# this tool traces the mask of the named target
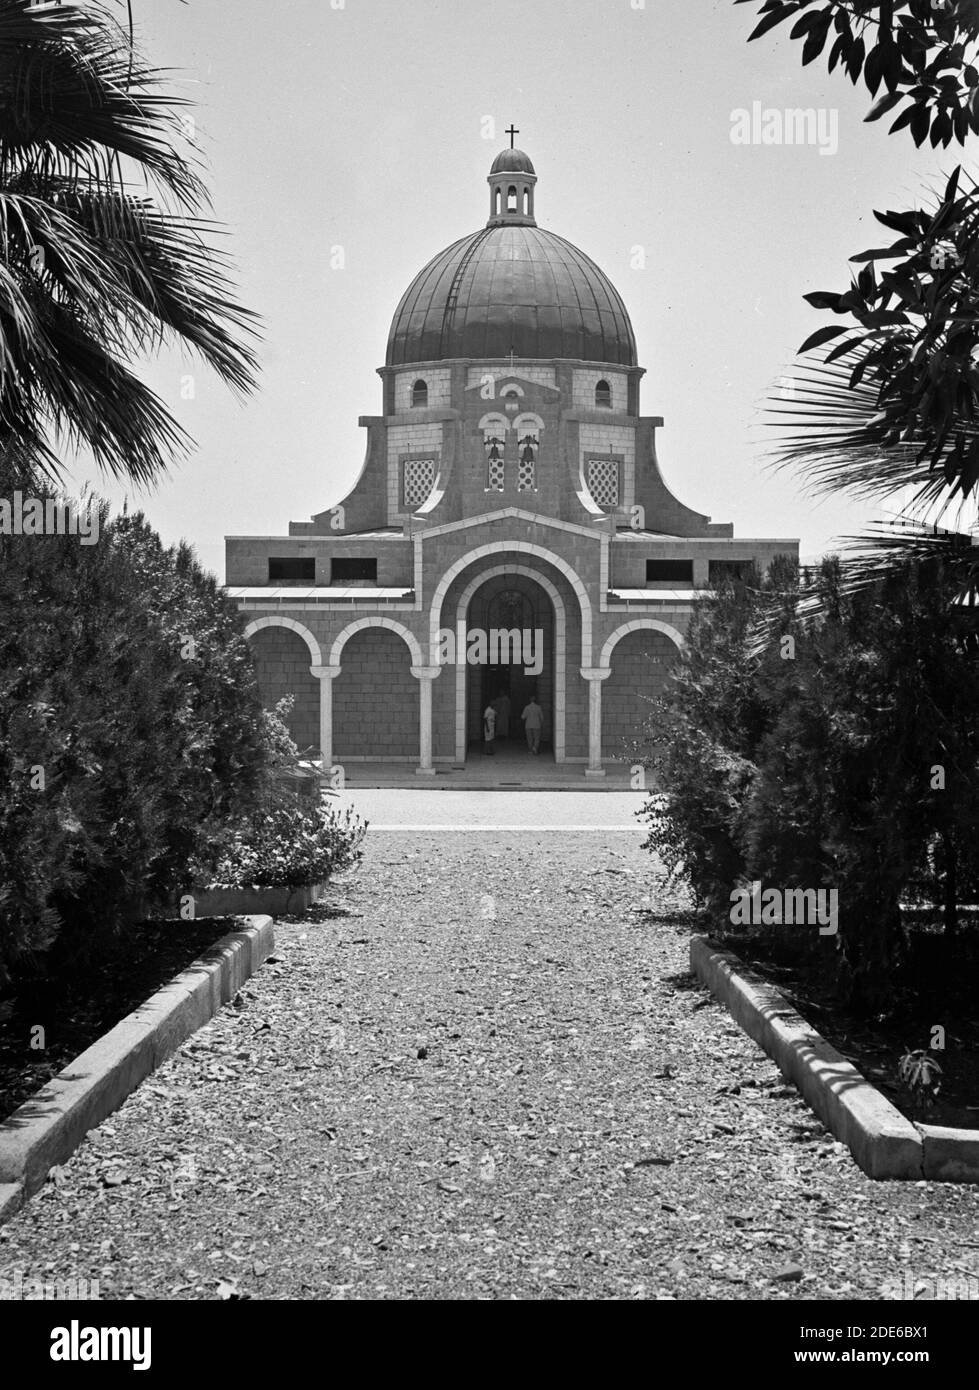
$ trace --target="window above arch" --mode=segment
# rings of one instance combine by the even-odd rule
[[[418,407],[426,407],[428,404],[428,387],[426,381],[419,379],[414,383],[411,393],[411,404],[413,408]]]
[[[613,404],[612,397],[612,389],[610,384],[607,380],[603,379],[597,382],[595,390],[595,404],[597,408],[611,409]]]

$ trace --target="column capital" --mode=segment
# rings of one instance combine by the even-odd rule
[[[419,680],[426,680],[431,681],[440,676],[443,667],[437,666],[411,666],[410,669],[412,676]]]
[[[588,681],[602,681],[608,678],[612,674],[610,668],[587,667],[580,667],[580,673],[582,678]]]
[[[328,679],[335,679],[341,674],[342,666],[316,665],[310,665],[310,674],[321,680]]]

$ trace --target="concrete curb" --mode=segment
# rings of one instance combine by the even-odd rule
[[[924,1147],[924,1177],[936,1181],[967,1183],[979,1183],[979,1131],[921,1124],[917,1126],[922,1136]]]
[[[230,933],[91,1046],[0,1125],[0,1222],[8,1218],[43,1185],[48,1171],[72,1155],[88,1131],[100,1124],[113,1111],[196,1030],[211,1019],[256,971],[275,947],[271,917],[250,917],[247,928]]]
[[[744,1029],[775,1061],[784,1075],[798,1087],[809,1105],[837,1138],[847,1145],[861,1169],[873,1179],[920,1179],[939,1175],[926,1170],[927,1142],[922,1133],[802,1018],[781,994],[732,955],[702,937],[694,937],[689,948],[692,969]],[[973,1180],[979,1180],[979,1167],[975,1169]],[[955,1134],[971,1134],[967,1131],[946,1131]]]
[[[23,1189],[21,1184],[11,1183],[7,1184],[0,1184],[0,1224],[11,1218],[19,1209],[23,1202]]]

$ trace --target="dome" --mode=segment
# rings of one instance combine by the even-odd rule
[[[508,149],[501,152],[493,162],[490,172],[491,176],[501,172],[518,172],[534,175],[535,171],[533,164],[529,156],[521,150],[513,149]]]
[[[388,366],[457,358],[495,359],[507,357],[584,360],[630,367],[637,364],[634,334],[623,300],[605,275],[590,258],[566,240],[529,222],[493,223],[444,249],[415,277],[398,306],[390,331],[386,360]]]

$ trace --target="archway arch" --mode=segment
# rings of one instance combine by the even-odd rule
[[[322,665],[322,654],[317,640],[311,631],[299,622],[284,616],[268,616],[250,621],[244,631],[245,638],[249,639],[258,632],[271,627],[283,627],[291,630],[300,636],[305,643],[310,653],[312,665],[318,666]]]
[[[640,618],[629,621],[618,628],[607,638],[602,650],[599,667],[608,669],[612,652],[618,643],[631,632],[642,630],[657,631],[668,637],[681,652],[685,646],[685,639],[678,629],[658,619]]]
[[[581,665],[591,666],[592,638],[592,607],[587,591],[580,577],[563,557],[532,542],[509,540],[500,540],[471,550],[457,560],[445,571],[434,592],[429,615],[429,647],[431,665],[438,665],[438,636],[441,625],[442,607],[447,593],[454,580],[468,568],[487,556],[516,553],[531,555],[553,566],[569,583],[578,601],[581,620]],[[533,577],[542,578],[536,570]]]
[[[560,592],[550,579],[530,566],[510,563],[497,565],[473,578],[459,597],[454,632],[460,632],[460,624],[465,623],[473,597],[484,584],[500,576],[518,575],[529,579],[538,584],[547,594],[553,605],[555,617],[554,689],[554,761],[562,763],[565,759],[567,616],[565,604]],[[456,762],[465,762],[467,749],[467,667],[457,663],[455,696],[456,700],[455,731]]]
[[[292,696],[294,701],[292,710],[286,721],[291,735],[302,752],[319,748],[321,743],[320,712],[320,686],[315,674],[320,668],[321,654],[319,644],[311,632],[300,623],[286,617],[268,617],[254,620],[246,626],[245,633],[252,653],[261,700],[265,708],[272,709],[284,696]]]
[[[337,667],[341,665],[341,657],[344,648],[351,637],[369,627],[374,627],[387,629],[399,635],[408,646],[412,665],[417,666],[423,665],[421,646],[414,634],[402,624],[392,619],[382,617],[368,616],[354,621],[347,625],[334,640],[330,654],[330,666]]]
[[[669,671],[683,648],[683,637],[676,628],[658,619],[642,618],[625,623],[608,638],[602,648],[602,665],[609,673],[602,683],[601,700],[601,739],[604,756],[615,760],[631,754],[631,746],[652,712],[651,702],[663,691]]]
[[[421,646],[414,634],[400,623],[385,617],[369,616],[348,623],[334,640],[330,650],[331,690],[331,750],[339,762],[379,759],[400,762],[425,758],[421,728],[422,708],[418,674],[421,667]]]

